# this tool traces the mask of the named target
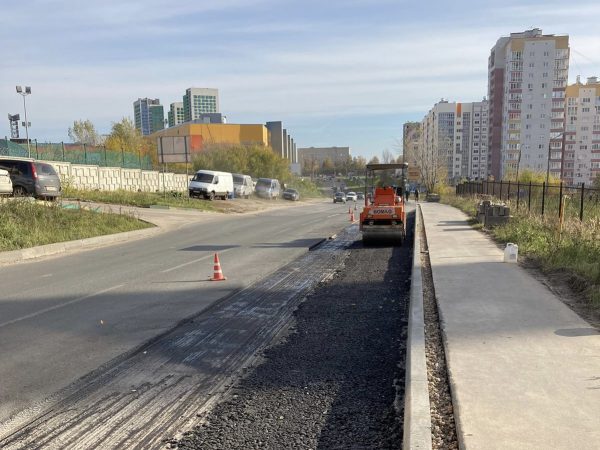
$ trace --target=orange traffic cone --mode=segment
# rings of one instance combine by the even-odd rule
[[[351,211],[351,206],[349,206],[348,212],[350,215]]]
[[[350,216],[350,221],[351,223],[354,222],[354,213],[355,212],[351,211]]]
[[[223,275],[218,255],[219,254],[215,253],[214,258],[214,274],[212,278],[209,280],[214,281],[223,281],[227,278]]]

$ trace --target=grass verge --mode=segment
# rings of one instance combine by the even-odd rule
[[[149,207],[153,205],[157,205],[182,208],[191,208],[206,211],[216,211],[213,202],[196,199],[190,199],[178,193],[169,192],[165,193],[142,192],[121,190],[111,191],[96,191],[71,189],[64,190],[63,199],[71,199],[101,203],[115,204],[139,207]]]
[[[513,242],[519,245],[519,251],[530,259],[545,273],[553,278],[560,277],[576,292],[583,294],[596,313],[600,313],[600,218],[594,218],[581,222],[577,219],[569,219],[564,222],[562,233],[558,232],[558,221],[554,218],[545,217],[517,211],[513,203],[510,208],[514,218],[506,224],[487,231],[497,241],[501,243]],[[473,198],[465,198],[452,195],[443,195],[442,201],[460,209],[471,217],[475,216],[478,200]]]
[[[48,244],[142,229],[153,226],[128,215],[106,214],[83,210],[69,210],[62,208],[59,203],[43,204],[24,200],[20,201],[8,201],[0,204],[0,251],[15,250]]]
[[[315,198],[323,197],[323,196],[317,185],[309,179],[295,179],[289,183],[289,187],[298,190],[300,195],[300,199]]]

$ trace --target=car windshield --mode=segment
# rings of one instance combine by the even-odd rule
[[[192,181],[194,181],[206,183],[212,183],[213,181],[214,175],[205,173],[196,173]]]
[[[287,189],[283,192],[288,193],[294,194],[298,192],[297,191],[293,189]]]
[[[34,163],[36,170],[37,173],[43,175],[57,175],[56,171],[55,171],[54,167],[49,164],[43,163]]]
[[[268,180],[259,179],[256,184],[256,187],[265,187],[270,188],[271,186],[271,182],[272,181]]]

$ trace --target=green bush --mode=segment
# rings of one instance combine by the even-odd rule
[[[250,175],[254,178],[277,178],[282,184],[291,181],[292,177],[289,167],[289,161],[278,156],[270,148],[256,145],[252,146],[236,145],[230,146],[215,146],[204,151],[195,157],[193,161],[193,167],[194,171],[202,169],[209,170],[213,170],[244,174]]]

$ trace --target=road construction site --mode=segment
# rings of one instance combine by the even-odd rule
[[[406,239],[402,246],[363,246],[357,224],[349,222],[348,205],[311,205],[250,216],[244,224],[231,219],[212,219],[126,244],[60,257],[60,268],[48,269],[49,259],[3,267],[0,276],[12,288],[1,301],[0,349],[5,356],[0,367],[0,448],[119,448],[228,448],[519,449],[526,448],[595,449],[600,439],[598,417],[600,332],[569,309],[559,296],[517,264],[503,259],[504,250],[479,231],[472,228],[464,214],[448,205],[421,203],[415,216],[413,202],[409,202]],[[189,269],[200,263],[212,264],[213,253],[221,253],[219,265],[228,280],[211,282]],[[101,269],[102,277],[85,281],[68,276]],[[42,290],[22,280],[24,275],[49,283]],[[202,231],[211,245],[190,245]]]
[[[401,440],[401,401],[404,382],[402,363],[404,357],[411,246],[363,249],[356,224],[332,238],[257,283],[216,303],[202,313],[124,357],[119,358],[68,387],[58,404],[2,441],[3,448],[153,448],[179,443],[182,448],[308,448],[342,442],[363,442],[368,448],[397,448]],[[252,375],[237,381],[243,368]],[[201,422],[211,427],[195,427]]]

